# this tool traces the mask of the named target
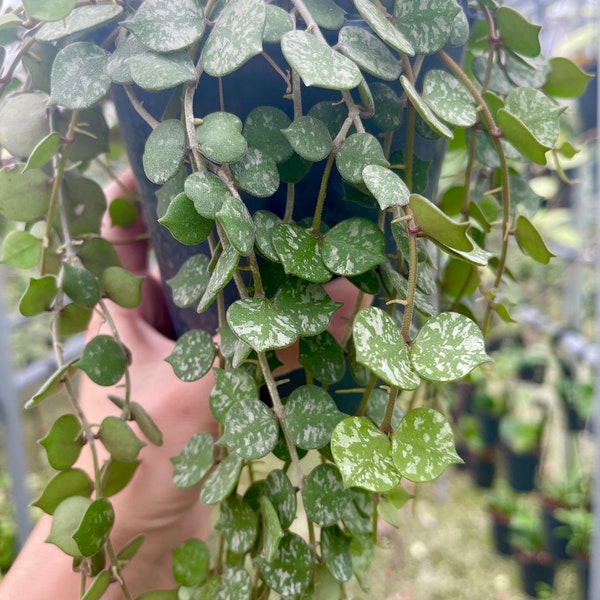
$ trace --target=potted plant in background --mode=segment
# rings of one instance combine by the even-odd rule
[[[466,455],[465,460],[468,470],[477,486],[483,488],[489,488],[492,484],[496,473],[497,451],[496,447],[487,443],[483,437],[482,426],[480,421],[476,416],[467,414],[460,418],[458,425],[458,441],[463,443],[466,450]]]
[[[487,505],[490,516],[492,531],[492,538],[496,551],[505,555],[512,555],[511,534],[510,523],[518,508],[518,502],[517,497],[510,487],[506,485],[499,484],[487,494]]]
[[[194,579],[186,575],[205,548],[200,539],[176,549],[174,571],[177,583],[192,593],[251,598],[261,589],[295,598],[328,582],[331,598],[341,596],[344,583],[368,563],[376,537],[371,516],[382,502],[393,502],[401,478],[428,482],[457,460],[451,429],[437,403],[435,388],[463,377],[488,358],[483,340],[496,316],[510,321],[510,308],[500,293],[514,239],[523,253],[544,264],[552,255],[531,220],[537,209],[526,181],[528,166],[574,154],[572,145],[559,141],[561,108],[551,97],[576,97],[589,78],[570,61],[552,61],[540,56],[539,29],[512,9],[482,1],[478,19],[455,0],[336,3],[326,0],[199,2],[188,0],[26,2],[16,9],[4,6],[0,21],[0,41],[7,46],[0,85],[0,143],[7,153],[0,174],[0,213],[15,225],[3,244],[3,261],[27,270],[37,266],[19,306],[26,317],[51,312],[59,369],[27,405],[36,406],[81,370],[101,386],[128,379],[128,355],[117,333],[91,338],[78,361],[63,360],[62,337],[84,329],[93,310],[110,320],[105,298],[130,308],[140,301],[140,280],[121,266],[110,243],[99,235],[106,202],[86,169],[108,150],[109,130],[103,110],[113,98],[124,137],[141,151],[129,155],[140,186],[145,219],[169,292],[177,344],[168,361],[184,381],[203,377],[218,356],[220,368],[211,408],[221,428],[217,448],[208,433],[198,432],[174,460],[176,485],[189,488],[202,482],[201,500],[221,507],[222,549]],[[117,553],[105,551],[113,524],[106,478],[99,471],[89,486],[95,493],[73,503],[81,488],[60,485],[51,538],[87,572],[96,598],[108,587],[113,572],[127,597],[127,571]],[[81,414],[57,420],[45,445],[52,456],[54,440],[71,439],[70,456],[102,443],[111,455],[102,473],[123,462],[120,444],[129,445],[125,463],[135,463],[142,444],[128,424],[133,419],[150,443],[161,443],[149,414],[130,400],[127,382],[123,398],[109,398],[123,410],[119,423],[91,426]],[[276,469],[255,485],[283,484],[287,507],[304,500],[309,534],[306,539],[288,529],[297,512],[282,514],[279,494],[258,503],[243,494],[240,471],[274,452],[284,460],[286,473]],[[322,285],[337,277],[346,277],[360,293],[375,295],[377,304],[354,311],[339,342],[326,329],[338,307]],[[273,374],[273,353],[298,341],[302,373],[285,392]],[[442,149],[450,138],[456,174],[440,197],[437,192]],[[135,211],[126,199],[108,208],[114,224],[128,226]],[[332,384],[358,391],[356,403],[334,401]],[[324,462],[310,471],[299,458],[308,449]],[[394,418],[397,401],[413,395],[401,422]],[[368,418],[383,396],[382,421]],[[118,485],[125,486],[134,471],[121,468]],[[73,462],[59,461],[59,474],[71,474]],[[469,49],[466,70],[455,59]],[[268,405],[260,401],[260,388],[267,390]],[[131,557],[140,544],[120,550]],[[69,384],[72,405],[80,406]],[[349,515],[342,507],[361,506]]]
[[[593,401],[593,386],[590,380],[581,380],[563,375],[558,380],[556,386],[557,392],[564,410],[568,430],[572,432],[576,432],[584,430],[592,415]]]

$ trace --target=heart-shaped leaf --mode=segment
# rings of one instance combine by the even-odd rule
[[[345,534],[338,526],[335,525],[330,527],[326,527],[321,530],[321,548],[323,559],[329,571],[337,581],[343,582],[347,581],[352,577],[353,573],[352,561],[350,551],[350,537]]]
[[[337,52],[308,32],[299,30],[293,30],[283,35],[281,41],[281,48],[284,56],[293,69],[298,73],[306,86],[314,86],[328,89],[341,90],[352,89],[360,84],[362,76],[357,66],[350,60]]]
[[[88,376],[93,381],[99,385],[106,386],[110,386],[116,384],[124,374],[128,363],[128,359],[123,346],[119,343],[111,336],[102,334],[94,337],[86,344],[81,358],[76,364],[77,368],[83,370]]]
[[[203,172],[195,172],[191,174],[185,179],[184,190],[187,196],[193,201],[196,211],[205,218],[215,219],[216,214],[222,206],[226,198],[231,197],[224,183],[215,175],[209,172],[205,171]]]
[[[34,150],[50,133],[48,118],[48,97],[41,93],[21,93],[3,98],[3,102],[0,108],[0,144],[12,155],[19,158],[29,157]],[[25,120],[20,118],[24,113],[29,117]]]
[[[477,120],[476,103],[467,91],[458,80],[447,72],[435,69],[427,72],[423,84],[423,97],[435,113],[442,119],[451,124],[463,127],[471,127]]]
[[[142,297],[142,293],[141,289],[143,281],[143,276],[137,276],[122,268],[113,266],[108,268],[103,272],[100,284],[103,294],[117,304],[125,308],[136,308],[141,303]]]
[[[265,210],[258,210],[253,217],[256,236],[255,241],[256,247],[263,256],[271,261],[276,263],[280,260],[273,243],[273,233],[276,226],[282,222],[280,218],[272,212]]]
[[[75,558],[81,558],[83,555],[80,550],[77,543],[73,538],[73,534],[81,522],[86,510],[92,503],[91,499],[78,496],[73,496],[65,499],[55,510],[51,526],[50,533],[45,541],[54,544],[64,553]]]
[[[207,577],[210,567],[210,553],[204,541],[194,538],[185,541],[179,546],[172,551],[173,563],[173,576],[178,584],[184,586],[192,586],[198,584]]]
[[[36,169],[20,173],[16,170],[0,169],[0,214],[10,220],[28,222],[33,221],[46,214],[50,198],[51,186],[49,178],[42,170]]]
[[[393,206],[403,206],[408,204],[410,192],[402,179],[388,168],[377,165],[368,165],[363,169],[362,176],[365,184],[377,201],[382,211]]]
[[[521,214],[516,218],[515,231],[515,237],[520,248],[523,252],[541,264],[548,264],[550,259],[556,255],[549,250],[543,238],[531,221],[526,215]]]
[[[197,329],[187,331],[178,339],[172,352],[165,360],[172,366],[177,377],[183,381],[195,381],[203,377],[211,368],[216,355],[216,351],[214,343],[211,336],[205,331]]]
[[[528,57],[535,57],[540,54],[541,48],[539,39],[540,25],[534,25],[530,23],[517,11],[507,6],[501,6],[497,12],[497,25],[499,33],[503,43],[513,51]]]
[[[301,337],[300,341],[299,362],[314,378],[322,383],[329,384],[336,383],[341,380],[344,375],[346,368],[343,351],[339,344],[332,334],[328,331],[324,331],[317,335],[308,337]]]
[[[82,497],[89,499],[93,489],[93,483],[88,474],[80,469],[69,469],[60,472],[53,476],[46,485],[39,498],[31,504],[39,508],[48,514],[52,515],[60,504],[66,499],[70,497]]]
[[[437,478],[449,465],[461,462],[461,458],[457,455],[454,445],[454,438],[451,427],[442,414],[430,408],[420,407],[408,412],[392,436],[392,454],[394,462],[403,477],[415,482],[427,482]]]
[[[96,278],[91,272],[84,268],[71,266],[67,262],[62,265],[64,270],[63,277],[63,288],[66,294],[76,303],[87,308],[94,308],[100,297],[100,292],[98,282]]]
[[[333,429],[344,417],[329,394],[321,388],[313,385],[306,385],[295,389],[289,396],[285,406],[285,419],[290,437],[298,447],[306,449],[321,448],[329,442]]]
[[[375,111],[372,120],[375,126],[382,131],[395,131],[402,125],[404,113],[404,107],[400,98],[396,93],[389,85],[377,81],[370,84],[370,88],[375,106]]]
[[[353,486],[363,488],[372,492],[386,492],[397,486],[400,480],[400,476],[392,460],[392,447],[390,439],[383,433],[368,419],[364,417],[347,417],[337,425],[333,432],[331,442],[331,449],[333,456],[343,478],[344,484],[348,487]]]
[[[220,504],[219,518],[215,528],[222,533],[227,545],[229,551],[238,554],[243,554],[250,550],[254,544],[257,536],[258,528],[258,518],[255,512],[246,501],[239,496],[233,494]]]
[[[193,202],[187,197],[185,193],[179,193],[171,202],[164,216],[157,221],[165,226],[178,241],[186,245],[195,245],[205,240],[210,234],[213,228],[214,222],[200,215],[196,210]]]
[[[239,188],[258,198],[262,198],[271,196],[277,191],[280,181],[276,163],[270,156],[255,148],[250,148],[241,158],[234,163],[230,165],[231,171],[235,182]]]
[[[78,458],[84,443],[80,421],[73,414],[66,414],[61,416],[55,421],[46,435],[39,442],[45,449],[50,466],[58,470],[65,470],[70,468]]]
[[[12,230],[6,236],[2,248],[2,253],[1,262],[23,269],[29,269],[35,267],[40,260],[42,247],[42,240],[26,231],[16,230]]]
[[[165,281],[170,286],[175,305],[181,308],[190,307],[197,303],[203,294],[207,287],[210,276],[209,269],[209,260],[207,256],[202,254],[198,254],[191,257],[184,262],[175,276]]]
[[[101,470],[101,474],[104,497],[109,497],[116,494],[126,487],[133,477],[140,464],[139,460],[131,462],[120,462],[113,458],[110,461],[106,461]]]
[[[304,504],[307,515],[314,523],[325,527],[333,525],[341,519],[346,504],[348,500],[347,493],[340,473],[337,467],[331,464],[322,464],[317,466],[308,474],[304,495]]]
[[[244,123],[243,134],[249,146],[258,149],[269,156],[278,164],[291,158],[293,151],[291,146],[282,133],[290,124],[290,119],[285,112],[277,108],[269,106],[259,106],[250,111]]]
[[[239,160],[247,150],[247,143],[241,134],[242,128],[242,122],[237,116],[226,112],[215,112],[208,115],[202,119],[202,123],[196,127],[196,133],[201,153],[207,158],[218,163],[230,163]]]
[[[183,489],[192,487],[201,481],[206,475],[214,464],[214,446],[212,438],[208,433],[200,433],[193,436],[187,443],[179,455],[170,459],[174,466],[173,482],[176,487]]]
[[[363,171],[365,167],[372,164],[384,167],[388,166],[389,164],[385,157],[381,146],[378,140],[372,134],[366,133],[357,133],[349,136],[345,139],[336,157],[336,165],[339,172],[343,179],[353,184],[363,184]]]
[[[110,454],[113,457],[120,462],[134,462],[137,458],[140,451],[146,444],[139,439],[128,424],[123,420],[114,416],[108,416],[103,419],[98,432],[98,437]]]
[[[89,557],[99,552],[107,541],[113,525],[115,517],[114,509],[108,500],[104,498],[98,498],[91,503],[86,509],[79,523],[72,536],[78,547],[82,555]]]
[[[211,474],[204,483],[200,496],[201,501],[207,505],[213,505],[218,503],[230,495],[237,483],[244,461],[237,453],[233,452],[224,459]]]
[[[296,152],[303,158],[312,162],[317,162],[324,159],[329,155],[331,148],[331,136],[325,124],[317,118],[308,115],[299,117],[292,122],[282,133],[285,137],[295,152]]]
[[[58,21],[46,23],[36,31],[36,40],[52,42],[79,32],[94,29],[104,24],[117,19],[123,14],[123,7],[118,5],[110,4],[94,4],[92,5],[84,5],[73,9],[67,17]]]
[[[225,570],[221,578],[218,589],[214,594],[209,593],[205,599],[213,598],[216,600],[227,600],[234,598],[241,600],[250,600],[252,592],[252,582],[249,574],[245,568],[241,567],[230,567]],[[204,596],[201,599],[199,596],[198,600],[203,600]]]
[[[198,313],[204,311],[213,301],[216,296],[225,286],[230,280],[239,262],[240,256],[233,246],[228,246],[219,257],[209,280],[208,285],[197,308]]]
[[[583,94],[590,80],[593,76],[585,72],[575,63],[569,59],[564,57],[555,57],[550,60],[550,72],[547,77],[543,88],[546,94],[563,98],[571,98],[578,97]]]
[[[57,289],[57,282],[54,276],[49,275],[39,278],[31,278],[27,288],[20,300],[18,307],[21,314],[26,317],[31,317],[37,315],[50,309],[56,295]]]
[[[202,53],[202,59],[206,73],[214,77],[222,77],[236,70],[251,58],[262,51],[262,41],[266,15],[266,6],[264,0],[234,0],[225,6],[207,40]]]
[[[179,85],[193,81],[196,77],[194,65],[186,51],[177,51],[164,54],[159,54],[149,51],[137,52],[126,61],[130,71],[133,82],[143,89],[151,91],[159,91],[173,88]]]
[[[445,312],[431,317],[420,330],[411,348],[411,358],[414,369],[424,378],[431,381],[451,381],[459,379],[481,364],[490,360],[485,351],[485,345],[482,333],[474,321],[461,314],[452,312]]]
[[[258,388],[255,379],[244,369],[225,369],[215,368],[213,371],[215,378],[215,383],[209,395],[209,403],[212,414],[219,423],[224,424],[227,413],[233,404],[243,398],[259,398]]]
[[[185,129],[181,121],[174,119],[169,119],[160,123],[150,134],[146,142],[142,159],[145,173],[149,180],[157,184],[161,185],[176,175],[182,164],[185,156],[186,142]]]
[[[241,256],[248,256],[253,250],[255,236],[254,223],[250,214],[244,203],[238,198],[231,196],[227,196],[224,200],[222,206],[215,216],[225,232],[229,241]]]
[[[276,512],[282,528],[286,529],[289,528],[296,516],[297,505],[296,494],[294,487],[285,472],[279,469],[274,469],[268,475],[265,481],[263,492],[264,496],[268,498],[272,504]]]
[[[420,384],[420,379],[414,371],[410,362],[409,352],[396,323],[387,313],[377,307],[367,307],[360,311],[354,320],[353,333],[357,361],[368,368],[389,384],[406,390],[415,389]]]
[[[57,21],[65,18],[76,5],[76,0],[59,0],[49,3],[44,0],[24,0],[23,5],[30,19],[42,21]]]
[[[263,34],[263,42],[271,44],[279,43],[283,35],[294,28],[294,23],[289,13],[281,7],[271,4],[267,4],[266,9],[266,15],[265,28]]]

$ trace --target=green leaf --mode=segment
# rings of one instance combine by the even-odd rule
[[[314,86],[327,89],[340,90],[352,89],[360,84],[362,76],[357,66],[350,60],[337,52],[308,32],[299,30],[293,30],[283,35],[281,41],[281,48],[284,56],[292,68],[301,78],[306,86]]]
[[[313,283],[324,283],[331,280],[332,274],[323,263],[317,238],[308,231],[298,225],[290,223],[281,223],[274,226],[272,237],[272,244],[287,274],[296,276]]]
[[[336,466],[331,464],[319,464],[307,476],[303,500],[307,515],[312,521],[320,526],[325,527],[333,525],[341,519],[348,499],[341,474]]]
[[[208,373],[212,366],[216,355],[216,351],[214,343],[210,334],[205,331],[197,329],[187,331],[178,339],[172,352],[165,360],[172,366],[177,377],[183,381],[189,382],[198,380]]]
[[[18,158],[29,157],[35,149],[50,133],[48,117],[48,97],[42,93],[19,93],[4,98],[0,110],[0,145],[11,154]],[[21,118],[24,114],[28,115],[27,119]]]
[[[336,525],[329,527],[322,528],[320,541],[322,556],[324,561],[329,571],[337,581],[344,582],[348,581],[353,575],[352,561],[350,551],[350,538]]]
[[[83,497],[88,500],[93,490],[93,483],[88,475],[80,469],[69,469],[60,472],[53,476],[46,485],[39,498],[31,504],[39,508],[48,514],[52,515],[58,506],[66,499],[70,497]]]
[[[547,77],[543,88],[544,92],[552,96],[564,98],[576,98],[583,94],[593,76],[585,72],[575,63],[568,58],[560,57],[555,57],[549,60],[551,69]]]
[[[63,263],[63,288],[65,293],[76,303],[88,309],[92,309],[100,299],[100,292],[97,279],[91,272],[84,268],[71,266],[69,263]]]
[[[390,46],[396,50],[409,56],[414,56],[415,52],[411,44],[401,31],[397,28],[387,19],[387,15],[380,11],[378,7],[369,0],[354,0],[354,5],[361,16],[379,37]]]
[[[401,63],[383,42],[364,27],[346,26],[339,31],[338,47],[341,52],[355,62],[361,70],[383,80],[393,81],[398,79],[402,70]]]
[[[337,341],[329,331],[323,331],[322,333],[309,337],[303,337],[300,339],[299,362],[314,378],[322,383],[329,384],[336,383],[341,380],[344,375],[346,366],[345,363],[343,350]]]
[[[518,11],[506,6],[503,6],[498,9],[496,14],[497,20],[497,26],[502,42],[509,48],[515,52],[530,57],[535,57],[539,55],[541,51],[539,39],[539,33],[542,26],[530,24]]]
[[[229,600],[234,598],[237,600],[250,600],[252,592],[252,582],[250,576],[244,567],[229,567],[224,571],[220,582],[219,587],[214,596],[210,596],[216,600]]]
[[[436,381],[445,382],[459,379],[481,364],[490,360],[489,356],[485,352],[485,345],[482,333],[476,323],[464,315],[453,312],[445,312],[432,317],[426,322],[415,339],[411,348],[411,358],[414,369],[424,378],[430,381]]]
[[[260,352],[290,346],[297,338],[297,333],[291,320],[276,309],[269,300],[258,298],[249,298],[237,301],[230,306],[227,312],[227,322],[236,335],[256,351]]]
[[[386,382],[405,390],[417,389],[420,379],[413,369],[410,361],[409,352],[396,323],[387,313],[377,307],[366,307],[358,313],[354,321],[353,332],[357,361],[368,368]]]
[[[380,274],[385,287],[396,291],[399,298],[406,298],[408,291],[408,281],[401,275],[388,263],[380,266]],[[437,309],[432,303],[429,297],[417,288],[415,292],[414,300],[415,308],[424,315],[431,316],[437,313]]]
[[[107,73],[107,64],[109,55],[104,49],[91,42],[83,41],[70,44],[59,51],[52,66],[50,102],[74,110],[82,110],[95,105],[107,95],[111,86],[111,80]]]
[[[192,487],[201,481],[209,471],[214,463],[214,445],[211,435],[207,433],[200,433],[193,436],[186,444],[178,456],[171,458],[174,467],[173,482],[175,486],[181,489],[186,489]]]
[[[522,252],[542,264],[548,264],[551,258],[557,255],[549,250],[542,236],[528,217],[521,213],[516,219],[515,230],[515,238]]]
[[[433,54],[442,48],[448,40],[452,31],[454,21],[461,9],[455,0],[405,0],[395,3],[394,14],[394,20],[397,28],[409,41],[417,54]]]
[[[280,260],[273,243],[273,233],[277,225],[282,222],[280,218],[272,212],[265,210],[259,210],[253,215],[256,235],[255,244],[260,253],[266,258],[275,263],[279,262]]]
[[[403,206],[408,204],[410,192],[407,186],[401,178],[388,168],[377,165],[368,165],[363,169],[362,176],[365,184],[368,189],[374,196],[382,210],[395,206]]]
[[[142,298],[142,290],[143,276],[137,276],[120,267],[110,266],[103,273],[101,279],[101,288],[104,295],[120,306],[127,308],[135,308],[140,305]]]
[[[56,21],[64,19],[75,7],[77,0],[55,0],[49,3],[47,0],[24,0],[23,5],[30,19],[42,21]]]
[[[323,447],[330,441],[332,432],[335,427],[344,417],[329,394],[322,388],[311,385],[305,385],[293,390],[288,399],[285,406],[285,420],[290,437],[296,446],[305,449],[317,449]]]
[[[244,461],[239,455],[234,452],[228,455],[217,467],[206,480],[201,490],[200,499],[205,505],[213,505],[219,503],[229,495],[237,484]]]
[[[287,279],[279,288],[273,299],[273,304],[278,311],[289,318],[295,330],[302,336],[309,336],[316,335],[322,332],[329,326],[332,316],[343,305],[332,300],[322,286],[294,277]]]
[[[57,154],[62,142],[61,136],[57,132],[52,132],[40,141],[33,150],[27,161],[23,171],[42,167],[52,159]]]
[[[346,487],[356,486],[374,492],[386,492],[397,486],[400,480],[400,476],[392,460],[392,447],[390,439],[383,433],[368,419],[364,417],[347,417],[337,425],[333,432],[331,443],[331,449],[335,462],[339,469]]]
[[[40,260],[42,247],[42,240],[26,231],[18,230],[13,230],[7,234],[3,242],[1,262],[23,269],[29,269],[35,267]]]
[[[205,579],[209,573],[210,563],[210,553],[205,543],[199,539],[192,538],[185,541],[179,546],[172,551],[173,563],[173,575],[176,582],[182,586],[192,586],[196,585]]]
[[[310,549],[304,540],[295,533],[287,533],[280,542],[277,553],[273,561],[267,563],[264,559],[256,558],[255,562],[261,571],[262,577],[269,587],[285,597],[297,596],[303,592],[309,584],[310,579],[309,575],[312,563]]]
[[[234,403],[226,414],[224,422],[224,432],[218,443],[237,453],[241,457],[248,460],[258,459],[269,454],[277,442],[279,434],[277,421],[273,413],[261,400],[254,398],[243,398]]]
[[[162,437],[162,433],[152,418],[144,408],[138,402],[130,402],[130,410],[132,419],[136,422],[142,434],[153,444],[157,446],[161,446],[163,442]]]
[[[407,77],[401,74],[400,81],[402,86],[406,94],[417,112],[427,124],[436,134],[449,139],[453,139],[453,132],[438,118],[425,101],[418,93],[414,86]]]
[[[371,82],[370,87],[375,106],[375,112],[372,118],[373,124],[382,131],[395,131],[402,125],[404,112],[404,107],[400,98],[392,88],[384,83],[376,82]]]
[[[197,303],[207,288],[210,277],[209,268],[209,259],[206,255],[200,254],[196,254],[185,261],[176,275],[166,281],[167,284],[171,289],[174,304],[181,308],[186,308],[192,306]]]
[[[207,308],[212,302],[217,294],[221,291],[230,280],[238,264],[240,256],[233,246],[228,246],[219,257],[209,280],[208,285],[198,306],[197,311],[201,312]]]
[[[263,527],[262,530],[262,546],[260,556],[263,560],[270,562],[274,559],[281,539],[284,534],[277,513],[270,500],[266,496],[261,495],[259,500]]]
[[[277,191],[280,182],[277,166],[274,160],[268,155],[255,148],[249,148],[247,152],[237,161],[230,165],[231,171],[235,182],[239,188],[258,198],[262,198],[271,196]]]
[[[42,385],[38,391],[27,401],[24,407],[26,409],[32,408],[50,396],[55,394],[61,390],[63,385],[63,379],[71,376],[74,370],[72,365],[79,359],[75,359],[64,365],[49,376],[47,380]]]
[[[33,221],[45,215],[48,209],[51,190],[51,183],[47,175],[41,170],[30,170],[20,174],[17,170],[0,169],[0,214],[10,220],[28,222]]]
[[[100,233],[101,222],[106,210],[106,203],[104,194],[101,187],[93,180],[81,177],[66,178],[64,183],[63,207],[71,237],[72,236],[88,237],[90,233]],[[57,215],[55,222],[56,227],[59,231],[63,228]]]
[[[128,363],[128,359],[123,346],[116,341],[113,337],[106,335],[98,335],[93,338],[86,344],[81,358],[75,365],[87,374],[90,379],[99,385],[106,386],[110,386],[116,384],[124,374]]]
[[[66,499],[57,507],[52,520],[50,532],[45,542],[54,544],[64,553],[75,558],[81,558],[83,555],[77,543],[73,538],[73,534],[77,529],[83,518],[87,509],[92,503],[91,499],[78,496],[73,496]]]
[[[133,477],[140,464],[139,460],[131,462],[121,462],[113,458],[105,462],[101,470],[102,489],[105,497],[109,497],[116,494],[126,487]]]
[[[357,133],[349,136],[345,139],[339,151],[336,156],[336,166],[343,179],[353,184],[363,184],[363,171],[366,166],[371,165],[378,165],[384,167],[390,166],[385,157],[380,143],[372,134],[366,133]]]
[[[344,24],[345,10],[339,6],[332,0],[305,0],[306,7],[318,26],[324,29],[337,30]]]
[[[21,314],[26,317],[31,317],[42,313],[49,310],[54,300],[57,290],[56,277],[49,275],[38,278],[30,278],[28,286],[20,300],[18,307]]]
[[[263,34],[263,40],[265,43],[274,44],[279,43],[284,33],[293,29],[294,27],[294,23],[289,13],[281,7],[271,4],[267,4],[266,9],[266,15],[265,28]]]
[[[52,42],[76,33],[94,29],[104,24],[117,19],[123,14],[123,7],[119,5],[110,3],[112,4],[104,4],[86,5],[73,9],[67,17],[58,21],[44,24],[36,33],[36,40],[41,41]]]
[[[331,136],[325,124],[320,120],[310,116],[301,116],[296,119],[286,128],[282,132],[294,151],[298,153],[301,157],[312,162],[317,162],[327,157],[331,150]]]
[[[271,502],[276,512],[282,528],[287,529],[290,527],[296,516],[297,506],[296,491],[289,478],[286,473],[279,469],[273,469],[268,475],[265,481],[263,492],[264,496]]]
[[[223,424],[227,414],[232,405],[242,398],[259,398],[258,388],[255,379],[244,369],[225,369],[214,368],[215,383],[209,395],[209,402],[211,411],[216,420]]]
[[[243,554],[249,551],[253,546],[257,537],[258,527],[258,519],[257,515],[247,502],[238,495],[232,495],[220,504],[219,520],[214,528],[221,532],[228,546],[228,550],[236,554]]]
[[[238,198],[231,196],[225,198],[222,206],[216,214],[216,219],[221,225],[229,241],[241,256],[248,256],[252,252],[255,238],[254,222],[245,204]]]
[[[92,314],[92,310],[80,306],[74,303],[71,303],[66,306],[60,311],[58,325],[59,325],[59,335],[62,337],[68,337],[85,331],[87,328],[91,319]]]
[[[215,112],[208,115],[202,119],[202,123],[195,128],[200,151],[209,160],[219,163],[232,163],[241,159],[248,149],[247,142],[241,134],[242,130],[242,122],[237,116],[226,112]]]
[[[83,556],[89,557],[99,552],[107,541],[115,519],[115,514],[112,506],[109,501],[104,498],[100,498],[93,501],[86,509],[82,518],[72,536]]]
[[[139,534],[126,544],[117,554],[117,558],[119,562],[125,565],[129,563],[137,553],[141,547],[145,539],[144,534]]]
[[[349,499],[342,519],[344,526],[352,536],[358,539],[372,536],[373,530],[373,517],[375,509],[372,494],[366,490],[358,488],[348,488]]]
[[[194,172],[187,177],[184,184],[184,190],[186,195],[193,201],[196,211],[202,216],[209,219],[215,219],[216,214],[220,209],[225,201],[230,195],[224,183],[215,175],[207,171],[202,172]]]
[[[185,129],[181,121],[174,119],[169,119],[160,123],[150,134],[146,142],[142,159],[144,171],[149,180],[157,184],[161,185],[176,175],[184,160],[186,149],[186,138]]]
[[[57,470],[66,470],[73,466],[79,455],[84,444],[84,439],[82,433],[81,425],[78,419],[72,414],[66,414],[61,416],[55,421],[46,435],[38,442],[45,448],[48,461],[51,467]]]
[[[108,570],[104,570],[97,575],[80,600],[100,600],[108,588],[111,582],[111,576]]]
[[[462,462],[455,450],[452,429],[442,414],[430,408],[420,407],[408,412],[392,436],[392,454],[394,463],[404,478],[416,482],[425,482],[435,480],[449,465]]]
[[[389,399],[389,395],[385,390],[379,389],[374,389],[371,393],[369,397],[366,414],[378,427],[381,427],[388,405]],[[396,429],[404,415],[404,412],[397,402],[394,404],[391,423],[392,429]]]
[[[291,123],[290,119],[285,112],[277,108],[269,106],[260,106],[251,110],[244,123],[243,134],[249,146],[258,149],[272,158],[277,163],[283,162],[291,158],[293,151],[283,132]]]
[[[108,416],[103,419],[98,432],[98,436],[100,440],[112,457],[121,462],[134,462],[137,458],[140,451],[146,444],[139,439],[128,424],[123,420],[114,416]]]
[[[122,26],[133,33],[139,41],[152,50],[159,52],[170,52],[175,50],[184,49],[200,39],[204,31],[205,24],[202,12],[196,5],[193,0],[171,0],[167,3],[157,0],[145,0],[131,19],[122,22]]]
[[[464,86],[454,77],[445,71],[434,69],[426,73],[423,84],[423,97],[438,117],[451,124],[463,127],[469,127],[475,124],[478,118],[475,102]]]
[[[164,54],[157,54],[149,51],[145,51],[140,53],[136,53],[128,59],[127,63],[134,83],[145,90],[156,91],[174,88],[181,84],[193,81],[196,77],[194,64],[186,51],[177,51]]]
[[[262,40],[266,17],[266,4],[261,0],[234,0],[225,6],[207,40],[202,53],[202,59],[206,73],[214,77],[222,77],[235,71],[250,59],[262,51]]]
[[[213,228],[214,222],[198,214],[192,201],[187,197],[185,193],[179,193],[171,202],[164,216],[157,221],[165,226],[178,241],[186,245],[195,245],[205,240],[210,234]]]

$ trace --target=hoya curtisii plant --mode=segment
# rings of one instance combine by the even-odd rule
[[[330,0],[198,2],[191,0],[127,2],[30,0],[1,14],[0,39],[6,46],[1,85],[0,142],[5,152],[0,177],[0,213],[16,225],[3,242],[3,261],[27,269],[38,268],[19,304],[23,315],[51,312],[58,370],[27,405],[33,408],[63,386],[75,411],[59,418],[41,442],[57,472],[35,504],[54,517],[50,540],[68,554],[91,584],[85,598],[99,598],[115,578],[127,598],[127,564],[144,542],[139,537],[123,548],[113,548],[109,537],[115,519],[110,498],[132,479],[144,443],[161,444],[161,435],[144,407],[130,400],[129,357],[117,331],[90,339],[79,358],[66,362],[62,353],[64,337],[85,329],[93,310],[112,323],[106,298],[129,308],[140,303],[140,280],[121,266],[111,245],[99,235],[106,206],[100,186],[86,174],[90,164],[105,164],[109,135],[104,113],[111,93],[120,88],[150,129],[141,162],[145,178],[159,187],[158,220],[182,245],[207,249],[191,256],[169,282],[175,305],[217,313],[219,338],[200,328],[183,332],[169,360],[177,377],[189,381],[202,377],[218,363],[209,407],[220,426],[219,439],[199,431],[174,460],[173,484],[184,489],[202,483],[199,501],[219,508],[216,528],[221,539],[212,557],[201,540],[190,540],[174,552],[175,579],[191,597],[265,598],[273,591],[284,597],[342,597],[345,584],[355,575],[366,590],[379,517],[389,518],[409,497],[401,481],[430,482],[459,459],[438,390],[488,361],[483,341],[494,316],[511,319],[501,292],[513,237],[522,251],[544,264],[552,256],[532,222],[537,200],[526,182],[527,166],[574,153],[572,146],[559,140],[561,107],[552,97],[576,97],[588,78],[568,60],[541,57],[537,28],[511,9],[486,0],[466,11],[454,0],[334,3]],[[256,106],[245,116],[227,111],[226,82],[258,56],[279,76],[275,94],[286,106]],[[417,146],[419,138],[449,140],[464,156],[456,183],[439,199]],[[123,413],[92,425],[81,410],[73,380],[79,370],[106,387],[123,380],[123,396],[109,398]],[[355,311],[340,342],[326,330],[339,306],[322,286],[335,277],[345,277],[376,303]],[[274,375],[274,351],[298,343],[305,380],[284,396]],[[323,217],[335,181],[342,181],[343,202],[364,205],[372,212],[327,223]],[[111,457],[90,476],[73,466],[83,450],[97,457],[100,444]],[[136,215],[130,199],[110,204],[113,223],[127,227]],[[141,94],[173,90],[161,117],[149,112]],[[221,109],[199,114],[196,102],[217,79],[215,102]],[[274,210],[252,208],[284,189],[284,202]],[[308,105],[307,92],[314,87],[329,90],[328,100]],[[351,415],[339,400],[350,390],[361,396]],[[470,46],[463,69],[446,48]],[[315,169],[319,180],[298,198],[296,190]],[[353,375],[352,389],[330,390],[348,372]],[[299,204],[312,207],[309,219],[298,219]],[[237,299],[225,303],[226,285],[237,289]],[[291,530],[300,519],[305,522],[306,538]],[[262,479],[256,464],[273,466]],[[142,441],[129,425],[134,420],[146,440]],[[435,54],[438,68],[424,67]],[[260,400],[260,388],[267,389],[268,403]]]

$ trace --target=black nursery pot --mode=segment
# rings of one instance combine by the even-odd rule
[[[526,594],[534,598],[538,598],[537,589],[540,583],[546,584],[553,588],[556,567],[553,561],[549,557],[542,555],[535,556],[519,553],[518,558],[522,584],[523,590]]]
[[[469,465],[469,469],[474,482],[478,487],[486,489],[491,487],[493,483],[496,471],[496,464],[495,453],[492,451],[488,451],[481,453],[473,453],[470,458]]]
[[[495,414],[487,413],[480,416],[479,419],[481,426],[481,433],[483,440],[486,445],[496,445],[499,441],[499,430],[500,420]]]
[[[510,485],[515,491],[524,492],[532,491],[534,488],[537,469],[539,462],[539,453],[530,453],[518,454],[508,448],[505,451],[508,481]]]
[[[557,519],[554,515],[554,506],[546,504],[542,505],[542,518],[546,547],[549,554],[557,560],[566,560],[571,558],[567,550],[568,534],[565,530],[568,526]]]
[[[513,553],[510,541],[510,537],[511,533],[508,518],[492,510],[490,511],[491,521],[492,539],[495,550],[499,553],[505,555],[512,555]]]
[[[576,570],[579,584],[580,600],[588,600],[589,596],[589,588],[590,566],[589,557],[579,554],[575,558]]]

